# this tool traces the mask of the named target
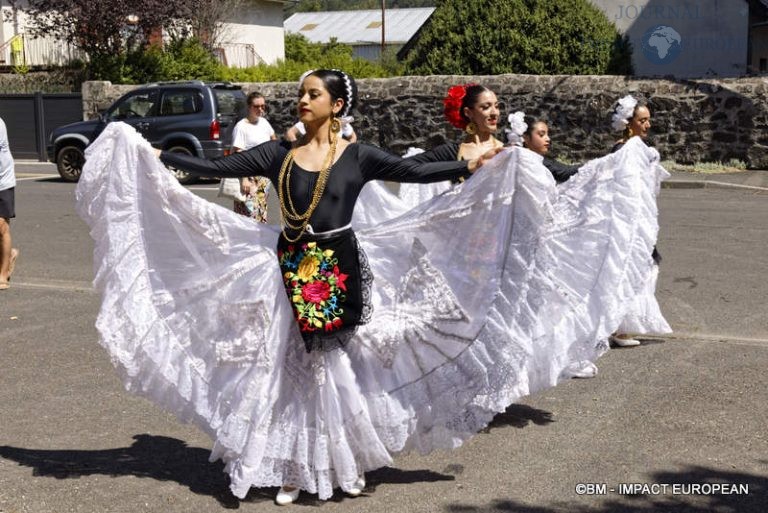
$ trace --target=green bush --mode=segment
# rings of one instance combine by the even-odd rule
[[[626,74],[631,71],[631,55],[628,42],[602,12],[587,0],[571,0],[564,2],[537,0],[444,0],[439,5],[406,58],[406,71],[411,74],[468,74],[493,75],[505,73],[544,74]]]
[[[312,43],[302,35],[288,33],[285,37],[285,50],[286,60],[273,65],[264,64],[246,68],[223,68],[221,78],[235,82],[272,82],[295,81],[307,70],[320,68],[333,69],[341,69],[356,78],[387,77],[393,74],[381,65],[359,58],[354,58],[352,48],[333,39],[328,44]]]
[[[236,82],[271,82],[296,81],[307,69],[328,68],[341,69],[356,78],[383,77],[392,75],[393,65],[388,68],[353,56],[352,48],[333,40],[327,44],[311,43],[302,35],[287,34],[286,39],[286,60],[273,65],[263,64],[247,68],[228,68],[219,63],[211,53],[196,39],[181,39],[172,41],[163,48],[158,46],[136,48],[123,54],[95,59],[89,65],[90,77],[99,80],[109,80],[115,83],[141,83],[176,80],[203,80],[207,81],[226,80]]]

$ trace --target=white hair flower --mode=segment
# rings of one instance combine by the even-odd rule
[[[523,140],[523,135],[529,127],[524,120],[525,116],[524,112],[519,111],[508,116],[508,120],[510,127],[507,133],[507,139],[509,144],[522,146]]]
[[[311,69],[306,71],[300,76],[298,81],[300,85],[302,84],[307,77],[308,76],[316,70],[312,69]]]
[[[639,102],[631,95],[627,95],[619,100],[612,117],[612,128],[617,131],[621,131],[625,129],[634,114],[634,110]]]
[[[419,154],[424,153],[424,150],[420,148],[414,147],[409,147],[405,154],[403,154],[403,158],[408,158]]]

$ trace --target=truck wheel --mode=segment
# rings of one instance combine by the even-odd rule
[[[68,182],[77,182],[81,174],[85,159],[83,150],[80,146],[74,145],[69,145],[61,148],[58,153],[56,159],[57,169],[62,179]]]
[[[173,166],[168,166],[168,168],[181,184],[185,184],[184,185],[192,183],[196,181],[196,177],[191,174],[177,169],[172,167]],[[168,152],[180,153],[188,155],[195,155],[190,149],[185,146],[178,146],[173,146],[167,149]]]

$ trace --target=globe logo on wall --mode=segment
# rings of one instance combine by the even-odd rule
[[[662,25],[658,25],[653,27],[646,31],[642,38],[642,51],[645,57],[652,63],[662,65],[671,63],[678,57],[682,50],[682,39],[680,35],[674,28]]]

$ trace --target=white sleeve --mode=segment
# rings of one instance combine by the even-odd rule
[[[275,132],[273,128],[267,119],[263,119],[265,124],[265,130],[270,138],[275,135]]]
[[[304,122],[299,121],[294,126],[299,133],[300,134],[305,136],[306,130],[303,123]]]
[[[246,131],[242,129],[242,120],[235,125],[235,127],[233,130],[233,137],[232,148],[238,148],[243,150],[247,149],[246,135],[245,133]]]

